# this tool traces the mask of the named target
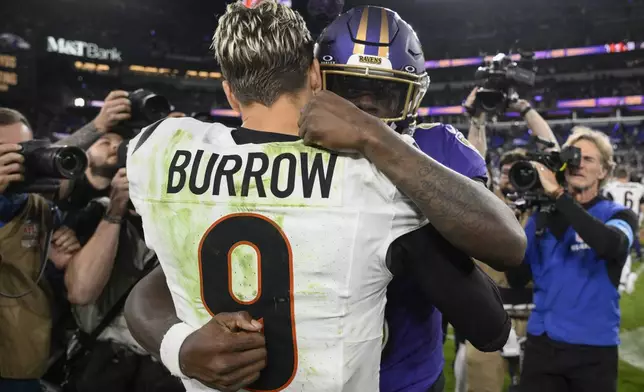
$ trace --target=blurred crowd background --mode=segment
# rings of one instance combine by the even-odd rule
[[[471,123],[461,105],[471,90],[482,82],[475,75],[477,69],[499,52],[510,54],[537,74],[534,86],[518,86],[518,93],[546,119],[562,145],[575,125],[583,125],[606,132],[615,149],[617,164],[628,169],[633,181],[642,182],[644,168],[644,0],[552,0],[530,1],[490,0],[484,2],[469,0],[293,0],[287,2],[304,16],[313,34],[318,34],[342,9],[371,4],[392,8],[415,28],[422,43],[431,83],[421,105],[419,122],[439,122],[453,125],[466,135]],[[119,90],[130,92],[143,88],[167,99],[173,110],[206,121],[234,125],[241,124],[238,115],[228,106],[222,87],[222,76],[209,49],[218,16],[225,12],[225,0],[139,0],[135,1],[115,0],[2,1],[0,14],[0,107],[8,107],[22,112],[31,124],[36,139],[61,140],[95,119],[110,91]],[[499,159],[504,152],[528,145],[531,133],[519,113],[509,112],[496,116],[487,126],[487,162],[494,181],[499,179]],[[630,360],[620,364],[620,391],[644,391],[644,351],[636,335],[625,340],[630,349],[621,349]],[[623,327],[628,330],[643,330],[642,302],[634,295],[623,301]],[[453,346],[448,342],[445,350],[449,364],[453,357]],[[453,390],[451,371],[447,365],[447,390]]]

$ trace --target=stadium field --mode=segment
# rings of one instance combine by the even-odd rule
[[[618,392],[644,392],[644,276],[644,263],[633,264],[633,269],[640,272],[635,291],[632,295],[623,295],[621,302],[622,321],[621,326],[621,338],[619,371]],[[453,392],[455,383],[452,367],[454,359],[454,339],[448,339],[444,348],[446,361],[445,372],[446,381],[445,392]],[[506,390],[509,381],[506,377]]]

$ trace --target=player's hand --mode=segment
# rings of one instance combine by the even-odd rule
[[[245,312],[221,313],[216,315],[200,329],[189,335],[180,348],[179,360],[181,369],[186,376],[196,379],[211,388],[217,389],[223,392],[233,392],[245,387],[259,378],[260,371],[266,367],[266,355],[265,340],[261,331],[262,325]]]
[[[381,128],[387,126],[380,119],[363,111],[347,100],[327,90],[323,90],[316,93],[302,111],[299,121],[299,134],[305,144],[319,146],[331,150],[343,152],[358,152],[362,153],[370,138],[375,137]]]
[[[57,268],[62,270],[66,268],[71,259],[74,255],[81,247],[80,243],[77,238],[74,231],[67,227],[63,226],[53,233],[50,247],[49,258]]]
[[[554,172],[547,168],[543,164],[536,162],[532,161],[531,163],[536,170],[539,176],[540,181],[546,195],[551,196],[555,194],[560,190],[561,186],[557,180]]]
[[[93,121],[95,127],[102,133],[108,132],[112,128],[120,122],[131,118],[131,103],[128,97],[128,92],[120,90],[116,90],[110,92],[106,98],[98,116]]]
[[[112,180],[111,185],[109,215],[113,217],[123,217],[127,209],[127,205],[129,200],[129,182],[127,177],[126,168],[120,168]]]
[[[19,152],[23,148],[17,144],[0,144],[0,194],[3,194],[6,189],[12,182],[23,181],[24,179],[24,165],[23,167],[24,157]]]

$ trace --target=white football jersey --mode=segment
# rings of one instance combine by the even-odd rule
[[[644,198],[644,185],[636,182],[629,182],[625,183],[618,181],[612,181],[604,187],[603,191],[605,196],[633,211],[638,216],[640,216],[640,205]]]
[[[179,318],[191,326],[200,327],[218,312],[246,311],[263,322],[268,354],[267,367],[253,386],[253,391],[378,391],[386,287],[392,277],[386,266],[386,252],[395,239],[426,224],[426,220],[411,201],[402,195],[393,184],[366,159],[353,156],[331,154],[322,150],[305,146],[301,141],[237,145],[231,134],[232,130],[220,124],[208,124],[189,118],[164,120],[153,133],[144,132],[130,142],[127,166],[131,199],[142,218],[147,244],[156,252],[166,276]],[[211,390],[194,380],[184,381],[188,392]]]

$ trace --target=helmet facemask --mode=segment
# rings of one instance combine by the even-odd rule
[[[419,75],[398,71],[374,67],[333,64],[321,64],[322,88],[333,92],[352,102],[365,111],[380,118],[387,123],[391,123],[409,119],[416,116],[418,108],[429,84],[429,78],[426,73]]]

